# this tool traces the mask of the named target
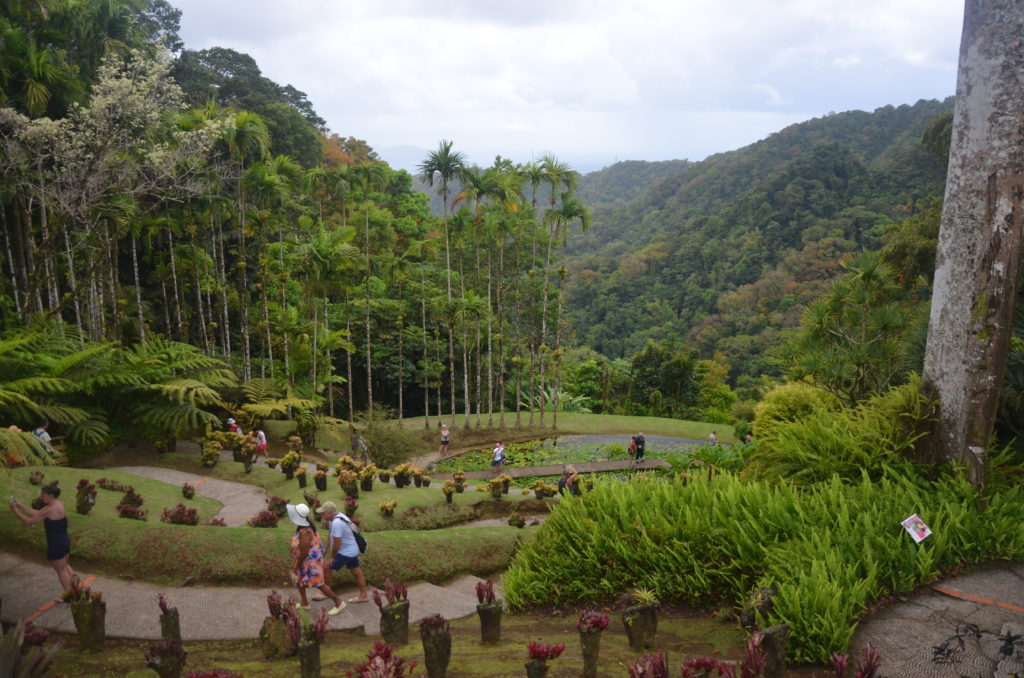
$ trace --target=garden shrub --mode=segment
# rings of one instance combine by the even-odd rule
[[[837,398],[829,393],[803,382],[790,382],[776,387],[766,393],[761,401],[754,407],[753,434],[759,439],[769,435],[776,424],[783,422],[800,422],[808,415],[821,410],[839,410],[840,404]]]
[[[147,520],[148,511],[132,504],[121,503],[116,507],[120,517],[125,518],[139,520],[143,521]]]
[[[380,468],[392,467],[402,463],[416,455],[422,444],[416,437],[388,416],[386,409],[379,409],[375,407],[370,416],[364,419],[363,437],[366,443],[369,458]]]
[[[193,508],[188,508],[180,503],[172,508],[164,508],[160,521],[167,523],[174,524],[196,526],[199,522],[199,518],[197,510]]]
[[[594,491],[557,507],[534,538],[520,549],[505,578],[506,599],[513,609],[536,604],[576,605],[612,600],[627,588],[650,588],[663,600],[676,600],[709,608],[723,604],[740,606],[754,588],[776,586],[780,592],[764,626],[787,622],[791,627],[789,656],[793,661],[825,663],[833,652],[844,651],[866,605],[882,596],[905,593],[937,579],[943,570],[963,563],[1024,559],[1024,534],[1017,528],[1024,519],[1024,506],[1016,489],[989,493],[984,511],[977,490],[961,476],[945,476],[934,483],[895,473],[874,481],[865,474],[853,482],[836,477],[809,487],[744,480],[725,472],[710,479],[697,475],[684,484],[641,477],[630,483],[598,483]],[[934,534],[918,546],[906,535],[899,521],[922,510]]]
[[[264,510],[250,519],[246,524],[252,527],[269,528],[277,527],[279,516],[273,512],[268,510]]]
[[[748,473],[755,477],[772,480],[786,479],[799,483],[817,482],[828,479],[834,474],[847,478],[857,478],[864,471],[876,478],[895,469],[908,473],[910,463],[922,459],[916,448],[917,441],[926,434],[933,416],[933,404],[920,393],[920,379],[913,375],[908,384],[890,389],[885,395],[873,397],[856,407],[837,410],[823,409],[803,416],[800,421],[776,421],[758,441],[758,450],[752,454]]]

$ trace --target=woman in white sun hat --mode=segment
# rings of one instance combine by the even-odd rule
[[[291,555],[293,562],[291,577],[298,590],[301,609],[309,609],[306,591],[306,587],[316,587],[335,604],[326,614],[335,616],[347,606],[331,589],[324,579],[324,548],[314,523],[310,519],[310,508],[302,503],[295,505],[288,504],[286,508],[289,519],[297,526],[291,545]]]

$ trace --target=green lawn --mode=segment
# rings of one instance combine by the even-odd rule
[[[59,479],[69,510],[73,565],[87,571],[112,576],[129,576],[139,580],[178,584],[187,579],[207,584],[282,585],[289,567],[289,546],[294,527],[285,517],[276,528],[181,526],[158,522],[161,511],[180,502],[198,509],[202,520],[213,515],[221,505],[198,495],[192,501],[182,498],[179,486],[108,470],[46,467],[46,480]],[[368,581],[379,586],[388,577],[405,581],[425,580],[438,583],[461,574],[489,574],[506,568],[521,540],[531,538],[535,528],[520,530],[506,526],[425,530],[393,529],[410,523],[402,514],[410,508],[437,507],[418,520],[446,524],[480,517],[473,504],[480,504],[483,515],[507,515],[509,505],[529,498],[513,494],[497,502],[473,490],[457,496],[453,507],[444,506],[444,496],[438,488],[394,488],[393,484],[377,484],[355,517],[363,519],[371,546],[363,560]],[[74,513],[74,487],[82,476],[94,480],[103,476],[134,487],[151,513],[148,522],[118,518],[115,506],[123,494],[99,489],[96,505],[87,516]],[[0,541],[10,550],[42,563],[46,540],[41,527],[26,528],[8,511],[0,512]],[[39,494],[39,488],[28,483],[29,468],[18,468],[3,478],[4,492],[27,504]],[[303,501],[296,481],[285,481],[281,473],[257,467],[250,476],[275,485],[290,502]],[[153,459],[170,461],[169,466],[201,473],[197,458],[162,455]],[[386,523],[376,504],[392,497],[399,502],[395,516]],[[343,500],[336,483],[324,495],[324,499]],[[222,462],[215,467],[225,475],[234,462]],[[448,516],[453,508],[462,513]]]

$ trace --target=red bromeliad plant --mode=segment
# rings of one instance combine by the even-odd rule
[[[271,496],[266,500],[267,504],[267,510],[273,513],[279,517],[283,517],[286,512],[286,507],[288,503],[287,499],[276,496]]]
[[[528,646],[528,651],[526,667],[528,678],[538,678],[546,674],[548,670],[547,661],[554,659],[561,655],[565,648],[565,644],[549,644],[533,641]]]
[[[669,673],[667,664],[667,660],[662,650],[659,648],[653,655],[645,651],[641,657],[629,667],[629,678],[669,678]],[[685,668],[683,675],[687,676]]]
[[[861,659],[859,663],[857,673],[851,678],[875,678],[881,663],[877,648],[869,643],[863,650]],[[837,678],[850,678],[849,673],[849,656],[846,654],[835,654],[832,656],[833,666]]]
[[[366,661],[357,665],[354,673],[346,671],[346,676],[361,678],[397,678],[407,675],[411,676],[416,664],[412,663],[406,665],[405,660],[395,655],[392,646],[378,640],[368,655]]]
[[[139,520],[143,521],[147,520],[148,511],[129,504],[118,504],[117,509],[120,517],[125,518]]]
[[[609,624],[610,620],[608,615],[593,611],[584,610],[580,611],[576,626],[577,630],[583,633],[596,630],[601,631],[605,630]]]
[[[195,486],[190,484],[186,482],[182,486],[182,493],[185,499],[191,499],[195,497],[196,490]]]
[[[212,517],[202,524],[206,526],[211,526],[226,527],[226,523],[224,519],[216,517]]]
[[[682,678],[709,678],[714,670],[718,675],[727,678],[759,678],[764,667],[764,657],[760,647],[764,637],[762,633],[756,631],[747,639],[744,661],[740,665],[710,657],[699,657],[686,660],[682,666]]]
[[[476,583],[476,592],[479,604],[491,604],[495,603],[494,582],[490,580],[487,580]]]
[[[270,615],[275,619],[279,619],[282,618],[284,611],[284,607],[281,595],[274,590],[267,597],[267,601]]]
[[[184,678],[243,678],[242,674],[237,674],[227,669],[216,668],[214,669],[201,671],[197,670],[190,671]]]
[[[161,592],[157,598],[158,605],[162,613],[165,614],[169,613],[170,609],[168,602],[165,596]]]
[[[41,647],[50,637],[50,632],[44,629],[36,627],[30,622],[27,622],[24,627],[23,638],[22,643],[24,647]]]
[[[397,602],[408,599],[407,586],[400,582],[395,582],[386,578],[384,586],[384,593],[387,605],[391,605]],[[381,591],[374,587],[372,594],[373,599],[378,608],[383,609],[384,605],[380,595]]]

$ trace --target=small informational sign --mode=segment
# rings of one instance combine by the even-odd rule
[[[919,543],[932,534],[930,529],[916,513],[905,519],[901,524],[916,543]]]

